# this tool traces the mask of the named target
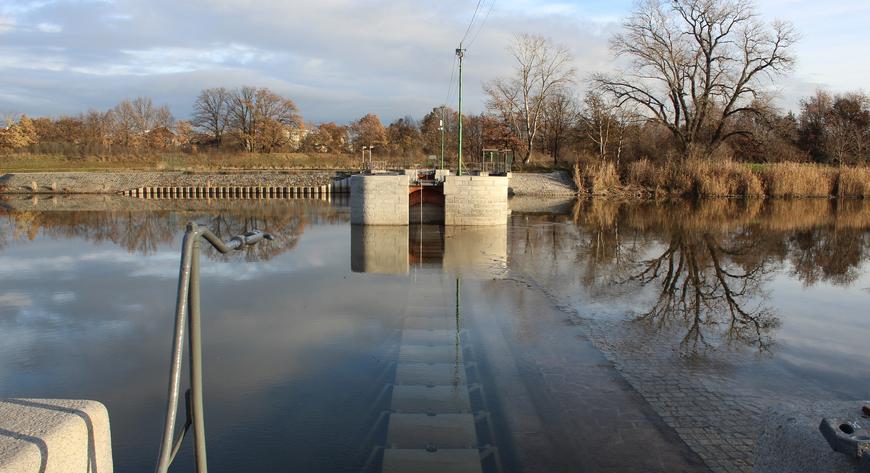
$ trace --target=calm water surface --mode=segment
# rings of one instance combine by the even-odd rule
[[[612,455],[607,449],[592,449],[581,460],[573,457],[588,444],[582,429],[548,422],[551,418],[596,419],[602,415],[587,409],[571,409],[541,389],[572,385],[571,374],[547,381],[545,365],[569,373],[567,364],[581,364],[615,382],[614,392],[574,391],[576,405],[592,399],[634,406],[664,445],[672,445],[677,461],[696,466],[696,459],[599,352],[605,342],[615,346],[608,361],[640,348],[654,350],[664,363],[691,367],[697,375],[722,377],[764,397],[855,399],[870,393],[870,365],[865,344],[870,337],[870,205],[860,201],[734,202],[635,204],[514,201],[509,226],[472,230],[417,225],[406,228],[360,228],[349,225],[349,209],[340,203],[289,201],[230,205],[198,203],[193,211],[168,204],[99,199],[0,202],[0,397],[88,398],[102,401],[110,411],[116,469],[133,473],[153,470],[162,423],[181,237],[186,221],[198,221],[225,237],[256,227],[276,234],[274,243],[225,257],[206,250],[202,278],[206,420],[211,471],[358,471],[384,441],[383,394],[394,373],[402,321],[411,306],[439,304],[454,307],[458,291],[464,345],[479,366],[473,381],[483,387],[476,405],[492,417],[477,429],[481,440],[498,448],[501,464],[508,472],[546,463],[552,472],[596,469],[590,457]],[[542,442],[518,442],[516,428],[529,418],[522,406],[542,421]],[[193,457],[186,447],[176,471],[189,471]]]

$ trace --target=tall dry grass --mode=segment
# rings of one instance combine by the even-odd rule
[[[761,181],[747,166],[729,161],[723,162],[717,162],[694,160],[686,163],[682,168],[687,175],[686,179],[690,181],[695,195],[707,197],[740,196],[763,196],[764,192]]]
[[[846,166],[838,169],[836,189],[836,195],[839,197],[870,197],[870,167],[850,167]]]
[[[645,160],[635,161],[628,166],[626,180],[629,185],[644,188],[657,193],[663,192],[676,195],[690,195],[708,197],[739,196],[764,196],[764,191],[761,180],[747,166],[729,161],[719,162],[694,159],[679,163],[674,162],[659,166]]]
[[[870,166],[836,167],[803,163],[783,163],[753,166],[729,161],[689,160],[658,165],[644,159],[629,164],[626,170],[626,184],[630,187],[638,187],[657,194],[664,193],[672,195],[712,197],[733,196],[765,196],[783,198],[810,197],[870,197]]]
[[[580,193],[585,192],[594,195],[605,195],[622,192],[622,184],[616,166],[610,162],[578,162],[574,164],[573,179]]]
[[[586,188],[581,168],[581,164],[579,162],[575,162],[573,166],[572,178],[579,194],[586,193]]]
[[[804,163],[777,163],[763,166],[760,170],[759,174],[763,182],[766,195],[773,197],[828,197],[834,195],[834,191],[838,173],[836,168]]]

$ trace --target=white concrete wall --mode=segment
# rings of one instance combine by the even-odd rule
[[[113,469],[109,420],[106,408],[100,402],[83,400],[25,399],[0,400],[0,472],[9,473],[111,473]]]
[[[365,225],[408,225],[409,219],[409,196],[408,192],[409,176],[403,175],[375,174],[377,175],[355,175],[351,177],[351,223]]]
[[[508,178],[501,176],[448,176],[444,184],[445,206],[445,225],[506,225],[509,213],[508,200]]]

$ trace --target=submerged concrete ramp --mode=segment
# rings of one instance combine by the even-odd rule
[[[113,469],[108,412],[100,402],[85,400],[25,399],[0,400],[0,472],[9,473],[111,473]]]
[[[406,307],[391,398],[382,466],[383,473],[479,473],[483,471],[475,416],[472,406],[461,337],[460,319],[454,308],[443,304],[450,297],[440,294],[415,294],[413,290],[408,298],[423,305]],[[433,283],[421,286],[431,288],[438,286]]]
[[[424,450],[387,449],[384,456],[383,473],[480,473],[481,471],[479,455],[477,449],[447,449],[431,452]]]

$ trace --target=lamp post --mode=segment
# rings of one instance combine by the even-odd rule
[[[441,154],[440,167],[443,172],[444,168],[444,131],[445,131],[443,118],[439,122],[439,129],[441,137]],[[443,109],[442,112],[443,114]]]
[[[466,50],[462,48],[462,44],[460,43],[459,48],[457,48],[455,52],[459,59],[458,62],[459,66],[458,67],[458,162],[457,175],[462,176],[462,133],[463,129],[462,122],[462,61]]]

